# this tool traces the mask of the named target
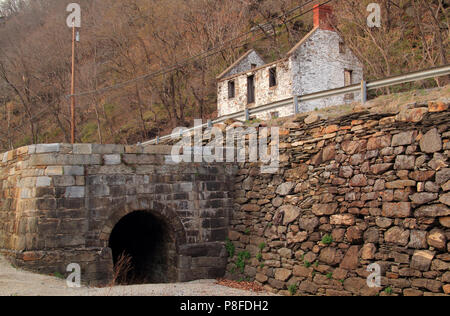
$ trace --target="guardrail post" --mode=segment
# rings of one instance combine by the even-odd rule
[[[367,94],[368,90],[378,89],[384,87],[433,78],[450,75],[450,64],[449,64],[439,67],[415,72],[368,82],[362,80],[360,84],[356,83],[350,86],[336,89],[322,91],[304,95],[293,97],[294,105],[294,111],[296,114],[300,112],[300,103],[317,99],[339,95],[345,93],[357,93],[359,88],[361,93],[361,100],[362,104],[366,103],[368,98]],[[246,108],[244,111],[240,111],[233,114],[226,115],[213,121],[214,123],[227,121],[225,118],[232,118],[241,119],[244,113],[246,120],[250,120],[250,112],[257,114],[263,105],[250,110]],[[153,144],[155,141],[159,143],[159,136],[156,140],[152,140],[148,142],[144,142],[143,145],[148,144]],[[287,102],[291,102],[289,97],[283,101],[283,106],[288,106]],[[172,134],[167,136],[163,136],[162,140],[176,135]],[[180,137],[183,137],[184,133],[180,129]],[[276,107],[272,105],[271,109]]]
[[[298,114],[299,112],[299,100],[297,95],[295,95],[293,99],[294,101],[294,114]]]
[[[158,145],[160,142],[160,138],[158,135],[156,138],[156,144]]]
[[[367,82],[364,80],[362,80],[361,83],[361,103],[364,105],[367,101]]]
[[[208,128],[212,128],[213,125],[211,120],[208,120],[207,122],[207,126]]]
[[[248,108],[246,108],[245,111],[245,120],[248,121],[250,120],[250,112]]]

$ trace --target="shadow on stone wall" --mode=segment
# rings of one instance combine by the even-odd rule
[[[450,169],[447,164],[450,154],[450,113],[448,104],[432,102],[428,104],[413,104],[396,115],[361,112],[326,121],[315,115],[299,118],[293,123],[286,123],[281,130],[281,169],[275,175],[260,175],[253,164],[242,164],[235,182],[235,210],[229,235],[235,255],[228,260],[227,277],[235,279],[251,279],[265,286],[268,290],[283,294],[322,295],[442,295],[450,293],[450,207]],[[366,267],[375,262],[381,267],[381,287],[369,288],[365,280],[370,274]]]

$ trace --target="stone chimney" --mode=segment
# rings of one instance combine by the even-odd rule
[[[333,18],[333,11],[331,6],[329,5],[315,5],[314,8],[314,27],[318,27],[321,29],[325,30],[334,31],[334,28],[333,28],[331,23]]]

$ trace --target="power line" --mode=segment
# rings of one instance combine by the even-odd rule
[[[11,127],[11,131],[17,131],[26,125],[30,123],[30,121],[34,121],[34,120],[38,119],[45,114],[49,113],[51,111],[48,109],[46,109],[33,116],[26,122],[24,122],[21,124],[12,128]]]
[[[28,122],[24,122],[23,123],[12,128],[11,127],[11,131],[16,131],[28,124],[29,124],[29,120],[30,121],[38,119],[45,114],[50,113],[50,109],[45,109],[39,112],[35,115],[28,119]],[[258,38],[258,39],[244,43],[238,46],[234,46],[233,48],[239,48],[246,45],[247,44],[259,41],[262,38]],[[205,56],[207,57],[211,56],[212,54],[209,55],[209,56]],[[169,72],[171,71],[166,71]]]
[[[94,94],[100,94],[112,90],[118,89],[129,85],[136,82],[159,76],[172,72],[185,66],[189,64],[194,61],[197,61],[205,59],[224,51],[227,47],[225,45],[243,37],[251,34],[260,31],[260,29],[256,30],[251,30],[241,34],[236,37],[226,41],[218,47],[213,48],[201,53],[186,59],[179,63],[176,63],[166,68],[163,68],[157,71],[145,74],[141,76],[125,81],[121,83],[106,87],[94,90],[83,92],[73,95],[67,95],[66,97],[68,98],[73,96],[78,97]],[[290,10],[287,14],[290,14],[310,4],[316,0],[309,0],[309,1],[297,7]],[[289,22],[306,14],[314,10],[310,9],[286,21]],[[317,6],[321,7],[333,1],[334,0],[329,0]],[[269,20],[272,21],[280,18],[286,15],[281,15]],[[245,45],[250,42],[245,42],[243,45],[237,46],[233,48],[237,48]],[[268,22],[264,24],[263,23],[262,27],[271,23]]]
[[[126,86],[135,82],[162,75],[171,72],[184,66],[188,64],[192,61],[204,59],[223,51],[225,45],[250,34],[258,32],[254,30],[250,30],[235,37],[226,41],[218,47],[213,48],[189,58],[185,59],[181,64],[177,63],[170,66],[166,70],[162,69],[155,72],[149,73],[127,81],[111,86],[103,88],[76,94],[73,96],[83,96],[92,94],[101,93],[114,89],[120,88]],[[302,5],[295,8],[290,11],[290,13],[294,12],[299,9],[315,1],[316,0],[310,0]],[[209,53],[220,48],[223,48],[213,54],[209,54]],[[281,15],[271,19],[271,20],[275,20],[283,16]],[[271,23],[269,21],[261,26],[265,26]],[[201,58],[200,57],[205,54],[209,55],[207,55]],[[73,95],[69,95],[65,97],[70,97]]]
[[[167,68],[138,77],[122,83],[107,87],[95,90],[79,93],[74,96],[83,96],[102,93],[111,90],[117,89],[135,82],[162,75],[169,73],[175,70],[184,66],[193,60],[200,60],[208,58],[218,53],[222,52],[224,48],[218,51],[214,52],[217,48],[213,48],[200,54],[187,59],[182,63],[178,63],[171,66]],[[45,109],[32,117],[28,120],[34,120],[38,119],[45,114],[49,113],[51,111],[49,109]],[[302,5],[297,7],[290,10],[287,14],[290,14],[303,7],[315,1],[316,0],[310,0]],[[263,38],[259,38],[254,40],[246,42],[236,46],[230,47],[234,49],[242,47],[248,44],[261,40]],[[233,41],[244,36],[256,32],[254,31],[248,31],[232,39],[225,41],[228,43]],[[293,17],[285,22],[289,22],[310,12],[314,10],[313,8]],[[25,126],[29,122],[25,122],[11,129],[11,131],[16,131]],[[319,7],[327,4],[335,0],[329,0],[319,5]],[[206,54],[208,54],[200,59],[196,57]],[[281,15],[277,17],[272,19],[273,20],[278,19],[284,15]],[[222,47],[226,44],[223,44],[219,48]],[[268,23],[262,25],[268,24],[271,22],[266,22]],[[65,97],[72,97],[69,95]],[[281,32],[277,33],[280,34]]]
[[[293,8],[285,13],[271,19],[268,21],[274,21],[272,20],[280,19],[287,16],[300,9],[310,4],[317,0],[310,0],[303,4]],[[267,23],[257,25],[257,27],[258,27],[262,28],[271,24],[271,22],[265,22]],[[252,32],[251,30],[250,32]]]
[[[45,109],[39,112],[35,115],[28,119],[28,121],[14,127],[9,130],[13,131],[17,131],[26,125],[31,121],[37,120],[45,114],[50,113],[50,109]],[[247,44],[259,41],[262,38],[260,38],[249,42],[247,42],[238,46],[232,47],[234,48],[238,48],[246,45]],[[209,57],[208,55],[207,57]]]
[[[315,9],[313,8],[312,8],[308,10],[304,12],[303,12],[300,14],[293,17],[286,21],[287,22],[289,22],[295,19],[304,15],[313,11]],[[321,7],[330,3],[334,1],[335,0],[329,0],[319,5],[318,7]]]

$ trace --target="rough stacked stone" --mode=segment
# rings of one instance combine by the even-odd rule
[[[236,256],[229,259],[227,276],[234,279],[251,278],[275,293],[288,294],[289,285],[297,285],[299,295],[444,295],[449,293],[450,245],[450,170],[449,166],[450,148],[450,113],[446,102],[443,107],[430,102],[429,106],[420,104],[408,107],[396,116],[360,112],[326,121],[317,116],[303,117],[282,127],[289,131],[281,134],[281,167],[276,175],[258,174],[256,164],[241,164],[235,187],[236,198],[230,237],[236,248],[236,253],[247,251],[251,254],[243,274],[236,270]],[[381,266],[382,283],[380,288],[369,288],[366,283],[368,264],[377,263]]]

